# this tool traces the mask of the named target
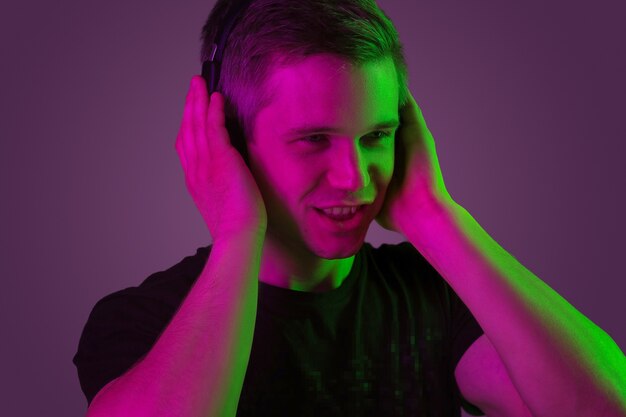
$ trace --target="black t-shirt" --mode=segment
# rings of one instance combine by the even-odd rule
[[[280,416],[460,416],[461,404],[470,414],[481,415],[481,411],[461,398],[453,371],[465,351],[483,332],[466,306],[437,272],[409,242],[373,248],[367,241],[357,254],[351,271],[340,287],[323,293],[303,292],[276,287],[260,282],[258,306],[252,349],[237,412],[238,417],[263,415]],[[138,287],[127,288],[104,297],[94,307],[84,328],[74,360],[82,389],[89,403],[103,386],[126,371],[149,351],[175,313],[204,267],[211,249],[208,245],[169,269],[151,275]]]

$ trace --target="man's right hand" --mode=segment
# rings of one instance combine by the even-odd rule
[[[182,123],[176,141],[175,147],[178,154],[184,171],[187,188],[202,216],[214,241],[245,232],[265,234],[267,225],[267,215],[262,196],[255,180],[239,152],[232,146],[228,132],[225,126],[224,97],[215,91],[208,99],[205,80],[199,76],[194,76],[191,81],[190,89],[187,95]]]

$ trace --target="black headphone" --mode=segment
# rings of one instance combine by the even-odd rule
[[[217,90],[220,74],[224,50],[229,36],[235,24],[243,14],[253,0],[234,0],[224,19],[225,24],[219,27],[213,43],[208,57],[203,61],[201,74],[206,82],[208,96],[210,97],[211,93]],[[242,128],[235,120],[227,117],[226,120],[226,126],[233,146],[239,151],[249,167],[246,143]]]
[[[207,83],[207,88],[209,96],[212,92],[216,91],[219,80],[220,72],[225,46],[233,27],[253,0],[234,0],[232,5],[224,18],[225,24],[218,29],[208,57],[203,63],[202,68],[202,75]]]

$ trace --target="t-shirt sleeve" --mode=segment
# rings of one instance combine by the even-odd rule
[[[446,284],[448,290],[450,305],[450,353],[451,351],[450,360],[451,369],[454,370],[461,358],[469,347],[484,333],[482,329],[471,312],[454,291]],[[461,394],[458,386],[455,387],[458,392],[461,399],[461,404],[465,411],[474,416],[484,415],[484,413],[476,406],[468,402]]]
[[[89,316],[80,338],[78,348],[73,360],[77,370],[80,384],[89,404],[101,388],[130,369],[148,353],[175,314],[206,263],[212,246],[199,248],[195,255],[189,256],[167,270],[152,274],[137,287],[130,287],[106,296],[96,303]]]
[[[382,245],[381,249],[388,251],[382,253],[382,257],[394,257],[396,265],[400,265],[406,271],[415,271],[423,276],[415,276],[415,282],[421,282],[422,290],[426,292],[426,297],[436,299],[442,306],[441,314],[445,317],[443,324],[448,334],[450,369],[455,369],[456,365],[470,345],[484,333],[477,321],[465,304],[440,274],[410,242],[403,242],[397,245]],[[425,281],[429,283],[427,287]]]
[[[438,311],[444,316],[442,325],[446,327],[447,341],[447,361],[449,361],[448,367],[452,372],[456,393],[464,410],[472,415],[485,415],[480,409],[463,398],[455,379],[453,373],[456,366],[466,351],[484,332],[469,309],[452,288],[428,261],[408,242],[403,242],[393,248],[399,252],[402,259],[399,263],[403,265],[418,265],[413,269],[423,275],[415,282],[420,282],[428,297],[436,301],[437,305],[442,307]],[[382,245],[388,250],[393,247]]]
[[[97,393],[101,389],[109,382],[123,374],[148,353],[164,327],[164,313],[161,307],[152,300],[135,294],[135,288],[129,288],[104,297],[94,307],[83,330],[73,362],[77,368],[80,384],[89,405]]]
[[[459,297],[450,289],[450,307],[451,311],[450,332],[451,354],[451,361],[452,369],[454,369],[466,351],[484,332],[470,311]]]

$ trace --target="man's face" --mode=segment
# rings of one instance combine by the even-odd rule
[[[297,64],[275,69],[268,82],[274,97],[273,102],[259,112],[255,121],[252,141],[248,143],[251,170],[260,188],[268,213],[268,237],[299,251],[305,250],[325,259],[339,259],[354,255],[362,245],[369,226],[381,208],[394,167],[394,138],[398,120],[398,87],[394,63],[389,59],[354,68],[348,62],[330,55],[314,55]],[[332,218],[324,213],[323,208],[359,205],[357,212],[347,220]],[[376,126],[389,121],[386,126]]]

